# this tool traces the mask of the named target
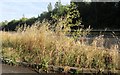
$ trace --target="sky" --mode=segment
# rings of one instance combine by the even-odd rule
[[[18,19],[22,18],[23,14],[26,18],[36,17],[42,13],[42,12],[47,11],[47,6],[49,3],[50,2],[51,2],[53,7],[54,7],[54,5],[57,0],[1,0],[0,3],[0,22],[5,21],[5,20],[10,21],[14,19]],[[61,0],[61,3],[64,5],[69,4],[70,0]]]

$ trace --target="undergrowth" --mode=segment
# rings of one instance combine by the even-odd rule
[[[98,47],[97,41],[98,39],[94,41],[92,45],[89,45],[82,42],[87,42],[83,40],[85,39],[81,40],[83,41],[79,40],[75,41],[74,38],[68,36],[58,29],[55,30],[57,31],[51,31],[49,28],[49,23],[44,22],[46,23],[36,23],[30,27],[23,27],[19,28],[17,32],[14,33],[10,32],[3,32],[0,34],[2,37],[2,58],[4,59],[8,59],[12,61],[15,65],[18,62],[26,62],[30,64],[36,63],[37,64],[41,64],[44,69],[46,69],[48,65],[61,66],[66,66],[84,68],[93,68],[101,70],[101,71],[107,69],[112,70],[117,69],[118,65],[118,50],[115,48],[107,49],[103,47]]]

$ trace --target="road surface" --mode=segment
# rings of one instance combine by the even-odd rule
[[[11,66],[6,64],[2,64],[0,60],[0,72],[5,73],[38,73],[36,72],[31,69],[27,67],[21,66]]]

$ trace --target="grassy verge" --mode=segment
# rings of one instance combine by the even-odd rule
[[[90,45],[88,45],[78,40],[79,41],[74,41],[74,39],[70,37],[65,36],[63,33],[58,30],[59,31],[54,32],[48,29],[48,27],[46,23],[42,24],[34,25],[31,27],[27,27],[22,30],[20,29],[15,33],[7,32],[3,32],[0,34],[2,37],[2,59],[5,60],[9,59],[8,63],[11,63],[17,65],[17,62],[25,62],[29,64],[37,64],[43,69],[46,71],[48,70],[48,65],[60,66],[64,66],[65,69],[65,66],[74,67],[80,68],[80,69],[84,68],[95,69],[102,71],[107,70],[115,70],[119,69],[119,64],[118,62],[119,58],[118,51],[116,47],[112,47],[111,49],[107,49],[103,47],[98,47],[96,41],[94,41],[94,44]],[[35,67],[38,68],[38,66]]]

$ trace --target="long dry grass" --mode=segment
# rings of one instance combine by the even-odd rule
[[[34,63],[39,64],[46,66],[49,65],[62,66],[66,66],[84,68],[93,68],[103,70],[107,69],[111,69],[113,70],[118,68],[118,50],[115,48],[107,49],[103,47],[99,47],[96,45],[98,45],[96,41],[91,45],[84,44],[79,41],[75,42],[73,38],[67,36],[63,33],[58,30],[59,31],[54,32],[48,29],[48,23],[37,23],[30,27],[24,27],[24,29],[20,28],[17,32],[13,33],[9,32],[3,32],[0,34],[2,37],[2,55],[3,59],[10,59],[15,65],[17,61],[18,62],[26,62],[32,64]]]

